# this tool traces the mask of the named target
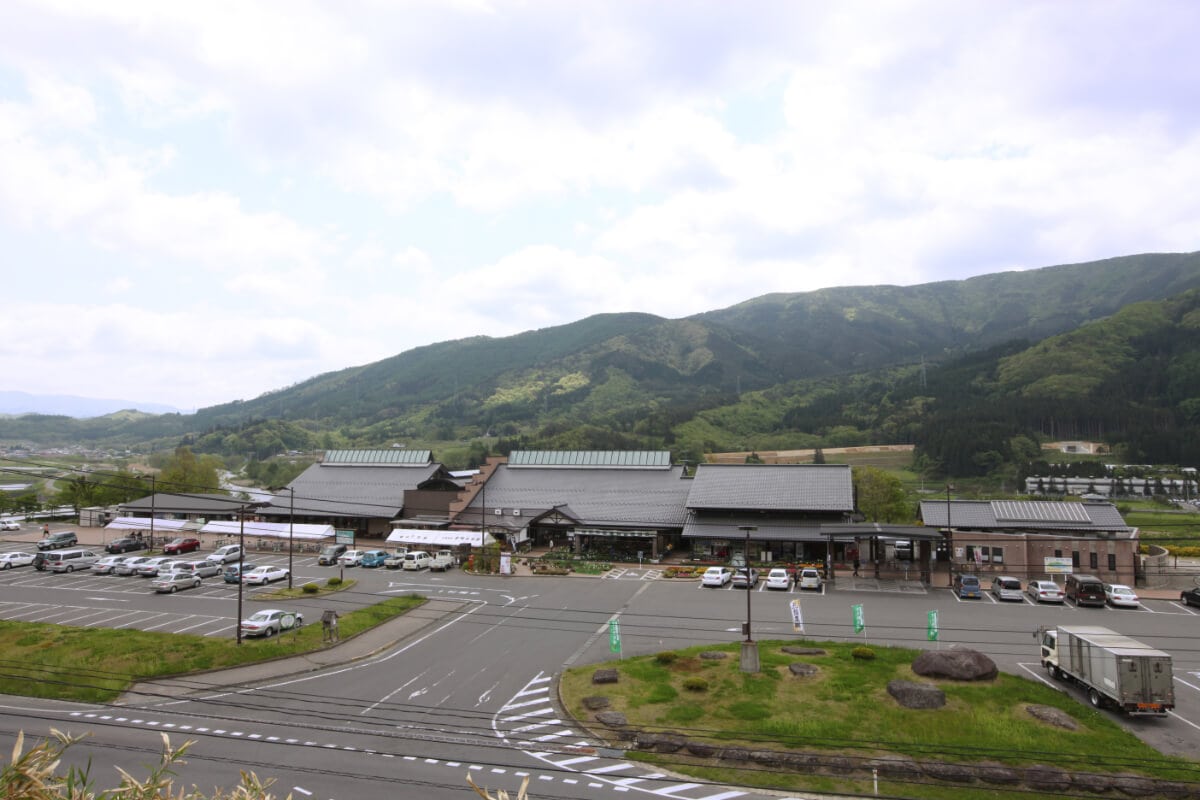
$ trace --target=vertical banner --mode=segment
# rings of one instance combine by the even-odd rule
[[[500,555],[500,575],[510,575],[513,573],[512,566],[512,557],[510,553],[506,552],[502,552]]]
[[[930,641],[937,641],[939,632],[938,625],[938,610],[930,610],[927,616],[927,639]]]
[[[800,599],[793,599],[790,603],[791,614],[794,632],[803,633],[804,628],[801,605]]]
[[[856,604],[852,606],[853,627],[855,634],[865,632],[865,618],[862,604]]]
[[[621,653],[621,647],[619,625],[619,620],[615,617],[610,620],[609,625],[610,651],[616,653]]]

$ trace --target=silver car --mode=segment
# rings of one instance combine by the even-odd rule
[[[174,593],[181,589],[195,588],[201,585],[201,578],[188,572],[180,572],[176,571],[163,574],[153,579],[151,585],[156,593]]]

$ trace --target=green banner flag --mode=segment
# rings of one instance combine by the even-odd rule
[[[927,637],[929,641],[938,641],[938,610],[932,610],[928,612],[927,619]]]
[[[853,627],[855,633],[862,633],[865,629],[865,618],[862,604],[856,604],[852,606]]]
[[[609,627],[610,651],[616,653],[621,651],[619,624],[618,619],[614,617],[610,620]]]

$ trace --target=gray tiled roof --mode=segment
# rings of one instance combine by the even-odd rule
[[[159,493],[122,504],[118,507],[119,513],[132,515],[141,514],[162,514],[173,513],[193,515],[221,515],[236,514],[241,508],[254,508],[256,504],[223,494],[175,493]]]
[[[430,450],[409,450],[394,448],[377,450],[334,450],[326,451],[321,462],[326,465],[376,465],[391,464],[405,466],[423,466],[429,464],[433,458]]]
[[[949,513],[949,527],[957,529],[1017,529],[1026,531],[1059,530],[1131,531],[1113,504],[1101,502],[1013,501],[951,501],[948,509],[946,500],[922,500],[920,506],[921,519],[929,526],[946,527]]]
[[[404,508],[404,491],[416,489],[443,469],[438,463],[428,463],[418,466],[387,465],[383,466],[357,466],[351,469],[323,464],[313,464],[288,485],[295,491],[295,516],[355,517],[392,519]],[[289,494],[281,494],[272,501],[272,506],[260,512],[266,515],[290,514],[291,498]]]
[[[470,507],[476,515],[486,501],[487,524],[500,523],[509,527],[527,524],[528,518],[537,516],[556,507],[569,506],[570,514],[583,525],[591,527],[651,525],[665,527],[682,527],[685,516],[685,503],[691,481],[682,478],[682,466],[667,469],[615,470],[601,467],[593,468],[562,469],[551,467],[511,467],[506,464],[498,467],[483,489],[473,497]],[[497,518],[491,511],[498,508],[505,512]],[[520,510],[521,516],[513,519],[513,509]]]
[[[854,509],[853,487],[850,467],[846,465],[783,464],[779,465],[738,464],[700,464],[697,470],[687,502],[689,509],[742,509],[746,510],[848,512]]]
[[[710,538],[736,540],[744,540],[746,533],[741,527],[746,526],[756,528],[749,536],[753,541],[826,541],[819,522],[786,517],[766,519],[757,514],[751,513],[716,516],[702,513],[690,513],[682,533],[684,538]]]

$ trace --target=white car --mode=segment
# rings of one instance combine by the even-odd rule
[[[1064,603],[1065,595],[1061,587],[1053,581],[1043,580],[1032,580],[1027,583],[1026,594],[1035,602]]]
[[[799,589],[804,590],[810,589],[819,591],[821,589],[822,579],[819,570],[812,568],[802,568],[797,577],[797,585]]]
[[[366,550],[356,549],[351,549],[339,556],[337,560],[339,565],[345,567],[349,567],[361,565],[363,555]]]
[[[288,568],[272,565],[263,565],[248,571],[243,575],[241,579],[244,584],[251,585],[265,585],[278,580],[283,580],[287,578],[289,573]]]
[[[32,565],[35,557],[34,554],[19,552],[9,552],[0,555],[0,569],[6,570],[16,566]]]
[[[1,521],[0,522],[0,530],[9,531],[17,531],[21,530],[21,525],[17,520],[11,519],[6,519]]]
[[[101,558],[93,565],[92,571],[97,574],[113,574],[118,565],[127,560],[128,556],[118,555],[110,555]]]
[[[707,569],[702,577],[702,586],[723,587],[732,580],[733,572],[731,568],[714,566]]]
[[[766,588],[770,590],[775,589],[790,590],[792,582],[791,577],[787,569],[779,568],[773,568],[768,573],[765,584]]]
[[[265,609],[257,612],[247,619],[241,621],[240,625],[243,635],[269,637],[286,630],[302,627],[303,617],[301,613],[285,611],[278,609]]]
[[[1135,592],[1128,586],[1120,584],[1105,584],[1104,589],[1107,603],[1115,607],[1120,607],[1137,608],[1139,605],[1139,599]]]

